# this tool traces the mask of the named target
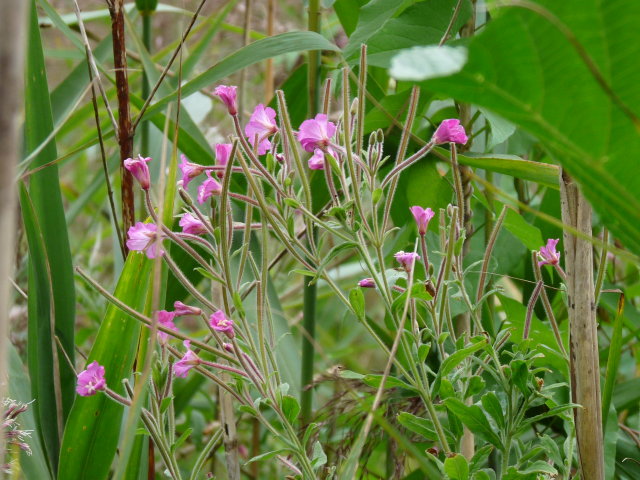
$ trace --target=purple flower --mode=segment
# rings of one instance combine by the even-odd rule
[[[218,96],[221,100],[226,106],[230,115],[236,115],[237,113],[236,96],[237,98],[237,86],[229,86],[221,85],[216,87],[214,91],[214,95]]]
[[[358,282],[358,286],[362,287],[363,288],[376,288],[376,286],[375,282],[373,278],[364,278]]]
[[[417,253],[413,252],[408,252],[400,251],[393,255],[396,260],[400,263],[407,273],[411,271],[412,268],[415,261],[420,259],[420,257]]]
[[[190,181],[194,178],[200,175],[205,170],[203,166],[189,162],[185,155],[181,155],[182,162],[179,167],[183,174],[182,179],[182,186],[186,189]]]
[[[140,154],[137,159],[129,158],[124,161],[124,167],[137,179],[141,186],[144,190],[148,190],[150,186],[150,175],[147,163],[152,160],[151,157],[142,157]]]
[[[414,206],[409,208],[413,215],[417,225],[418,229],[420,235],[425,235],[427,231],[428,225],[430,221],[434,216],[435,214],[431,208],[427,208],[425,209],[419,206]]]
[[[311,170],[324,170],[325,161],[325,157],[324,152],[318,148],[314,150],[314,154],[308,161],[308,165]]]
[[[104,390],[106,386],[105,373],[105,368],[95,361],[88,365],[86,370],[84,370],[77,375],[77,383],[76,392],[82,396],[92,396],[98,391]]]
[[[258,136],[258,154],[262,155],[271,149],[271,143],[267,138],[277,132],[278,128],[275,122],[276,112],[271,107],[266,107],[262,104],[258,104],[255,108],[251,116],[250,120],[245,127],[245,134],[251,144],[255,147],[255,137]]]
[[[548,239],[546,246],[542,246],[539,251],[538,255],[540,259],[538,263],[539,266],[547,265],[551,265],[553,266],[558,265],[560,258],[560,252],[556,251],[556,247],[560,239]]]
[[[128,230],[128,239],[126,243],[127,247],[129,250],[145,252],[148,258],[152,259],[163,255],[164,253],[159,242],[155,242],[158,235],[156,225],[152,223],[146,223],[138,222]]]
[[[174,301],[174,307],[176,316],[195,315],[200,315],[202,312],[200,308],[188,305],[185,304],[179,301]]]
[[[206,233],[207,231],[203,222],[192,214],[190,213],[186,213],[180,218],[179,224],[182,228],[183,233],[196,235],[200,235]]]
[[[218,310],[210,316],[210,325],[214,330],[225,333],[229,338],[233,338],[235,335],[234,328],[234,324],[233,320],[227,318],[225,314],[222,310]]]
[[[174,363],[173,368],[173,372],[175,376],[183,378],[187,378],[186,377],[190,369],[202,363],[200,359],[190,348],[190,341],[186,339],[183,343],[187,350],[182,358],[178,362]]]
[[[164,327],[174,331],[179,331],[173,321],[176,316],[176,312],[172,312],[164,310],[156,311],[156,317],[158,324]],[[161,343],[166,343],[169,337],[170,336],[166,333],[158,330],[158,337]]]
[[[467,144],[468,138],[463,127],[458,119],[445,119],[436,130],[431,140],[436,144],[450,143]]]
[[[232,149],[233,145],[228,143],[224,144],[215,144],[216,156],[216,164],[220,166],[226,167],[227,166]],[[224,172],[218,170],[217,175],[220,179],[224,176]]]
[[[336,125],[328,120],[327,114],[317,114],[314,119],[306,119],[300,126],[297,136],[304,150],[308,152],[313,152],[317,149],[326,150],[330,145],[332,139],[336,132]]]
[[[220,183],[211,177],[210,171],[206,171],[207,179],[198,187],[198,191],[197,200],[201,205],[213,195],[218,195],[222,192],[222,187]]]

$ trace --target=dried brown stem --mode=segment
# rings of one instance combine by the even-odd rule
[[[132,127],[130,110],[125,33],[124,0],[115,0],[109,9],[111,18],[113,43],[114,63],[118,104],[118,140],[120,149],[121,193],[123,229],[124,235],[135,222],[135,204],[133,186],[133,177],[124,167],[123,161],[133,156],[133,135],[134,131]],[[128,250],[125,244],[125,253]]]

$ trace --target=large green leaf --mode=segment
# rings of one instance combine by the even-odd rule
[[[185,98],[203,88],[210,87],[217,82],[244,68],[269,58],[289,53],[311,50],[330,50],[337,51],[338,47],[315,32],[289,32],[256,41],[236,51],[182,86],[181,97]],[[151,115],[171,101],[175,100],[179,94],[177,90],[159,100],[148,109],[145,116]]]
[[[123,407],[108,398],[103,393],[90,397],[77,397],[70,414],[65,430],[62,444],[58,477],[67,480],[85,479],[98,480],[106,478],[117,448],[123,411]],[[135,356],[140,329],[140,323],[113,305],[109,304],[94,345],[90,353],[88,362],[97,361],[105,367],[107,384],[112,389],[122,393],[123,389],[121,379],[129,377]],[[128,257],[114,295],[121,301],[139,311],[143,308],[146,295],[146,284],[151,263],[144,255],[133,253]]]
[[[30,249],[29,284],[29,319],[28,362],[36,408],[37,422],[52,471],[56,469],[61,432],[58,427],[65,422],[74,399],[75,376],[61,351],[57,351],[59,370],[55,371],[53,344],[53,334],[57,336],[68,356],[73,360],[74,348],[75,293],[70,251],[57,169],[55,165],[31,175],[28,194],[24,190],[21,196],[24,221]],[[29,34],[25,95],[25,150],[27,154],[37,148],[51,133],[53,125],[44,59],[35,4],[32,0]],[[55,143],[51,141],[34,159],[33,166],[37,167],[55,159],[57,155]],[[52,386],[56,376],[60,382],[61,405],[57,406],[55,390]]]
[[[374,33],[367,38],[367,50],[368,64],[374,66],[389,67],[391,58],[401,50],[420,45],[438,44],[447,29],[458,0],[431,0],[414,3],[396,17],[388,18],[378,30],[371,31],[369,26],[369,33]],[[365,27],[365,9],[372,8],[368,5],[362,9],[361,21],[358,26],[345,50],[345,57],[350,61],[357,61],[359,47],[358,38],[360,29]],[[463,0],[459,13],[450,32],[457,32],[468,19],[471,13],[471,1]],[[394,10],[386,9],[386,14]],[[397,0],[391,3],[399,4]]]
[[[640,36],[636,33],[640,19],[640,2],[584,0],[542,0],[532,3],[544,16],[529,9],[512,7],[503,10],[469,43],[469,61],[461,72],[450,77],[428,80],[427,85],[437,91],[491,110],[533,134],[580,184],[585,194],[610,230],[633,252],[640,253],[640,201],[637,196],[640,186],[640,177],[631,173],[637,164],[637,158],[629,152],[640,152],[640,137],[637,128],[640,111],[640,91],[637,87],[637,80],[640,76],[640,63],[628,60],[640,55]],[[606,83],[614,93],[607,93],[601,83]]]

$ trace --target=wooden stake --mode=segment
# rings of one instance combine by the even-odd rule
[[[568,304],[570,327],[570,346],[572,401],[583,406],[575,410],[576,435],[580,465],[582,471],[581,478],[592,480],[604,480],[604,459],[599,366],[596,312],[593,275],[593,251],[591,243],[584,237],[579,238],[565,230],[564,235],[565,268],[567,276]],[[560,176],[562,219],[564,223],[588,237],[592,236],[591,215],[593,210],[567,172],[561,169]]]

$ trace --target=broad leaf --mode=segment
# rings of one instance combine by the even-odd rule
[[[628,61],[640,53],[640,38],[637,34],[637,26],[640,21],[640,3],[617,0],[602,2],[595,0],[570,0],[559,2],[552,0],[540,0],[533,4],[544,16],[529,9],[513,7],[502,10],[469,44],[469,59],[462,71],[450,77],[428,80],[428,86],[439,92],[489,109],[533,134],[580,184],[585,194],[610,230],[634,253],[640,254],[640,200],[636,195],[640,188],[640,176],[628,174],[636,166],[636,158],[628,153],[640,151],[640,119],[640,93],[636,80],[640,75],[640,64]],[[612,92],[606,92],[601,83],[606,83]],[[570,36],[563,33],[559,26],[571,32]]]

